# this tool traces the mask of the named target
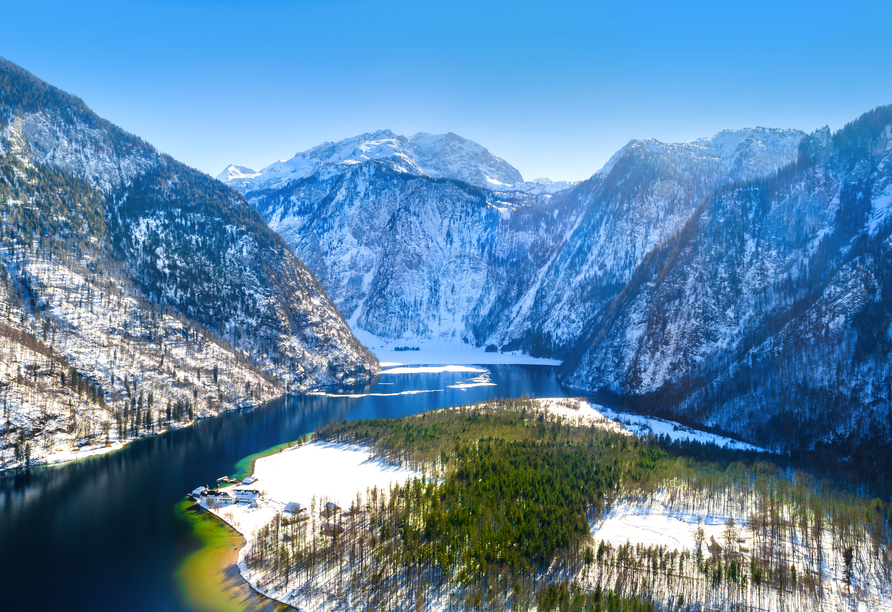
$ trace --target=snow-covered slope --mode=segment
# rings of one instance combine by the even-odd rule
[[[249,168],[242,166],[233,165],[228,166],[225,170],[216,177],[218,180],[227,184],[231,187],[239,191],[244,191],[245,185],[260,174]]]
[[[802,132],[759,129],[724,132],[712,138],[672,145],[649,141],[632,141],[592,178],[579,184],[553,183],[547,179],[477,188],[468,183],[470,169],[493,176],[484,163],[465,164],[471,151],[479,161],[483,147],[454,137],[414,136],[412,140],[387,132],[359,136],[334,145],[327,144],[253,174],[230,166],[220,177],[245,192],[250,202],[310,267],[354,326],[391,340],[438,339],[531,352],[544,357],[557,356],[599,319],[602,309],[616,296],[643,255],[682,226],[703,196],[725,182],[767,175],[794,159]],[[454,175],[463,167],[462,180],[433,177],[448,171]],[[438,162],[424,160],[418,150]]]
[[[388,339],[436,339],[481,345],[477,325],[515,300],[555,250],[573,221],[573,212],[553,206],[551,196],[531,197],[519,192],[495,193],[458,181],[404,173],[381,163],[354,164],[336,175],[321,174],[288,183],[282,188],[248,192],[251,203],[309,266],[346,317],[357,327]]]
[[[135,386],[176,407],[188,401],[190,418],[269,398],[286,391],[369,377],[378,368],[376,359],[355,340],[346,323],[309,270],[236,192],[207,176],[157,152],[142,141],[96,116],[80,100],[51,87],[13,64],[0,59],[0,216],[3,220],[0,250],[0,279],[5,285],[7,326],[0,330],[0,349],[12,351],[0,373],[0,387],[7,389],[7,408],[16,414],[2,422],[0,466],[22,461],[22,456],[6,457],[13,435],[25,446],[40,434],[44,457],[77,433],[83,401],[68,402],[57,370],[67,368],[88,380],[94,402],[99,388],[108,400],[101,415],[92,414],[87,440],[125,421],[120,440],[162,426],[163,403],[142,410],[132,428],[131,400],[136,408]],[[169,405],[166,426],[172,424]]]
[[[766,179],[728,185],[703,202],[678,234],[653,250],[636,269],[602,325],[589,328],[566,366],[569,383],[585,389],[602,388],[622,396],[642,399],[639,404],[780,446],[853,439],[855,445],[870,439],[887,440],[892,430],[892,400],[887,382],[892,376],[892,272],[892,106],[871,111],[832,136],[824,128],[803,141],[797,163]]]
[[[606,307],[616,298],[640,261],[656,246],[673,234],[685,223],[702,199],[719,186],[736,181],[768,176],[795,160],[803,133],[795,130],[757,128],[721,132],[714,137],[668,145],[654,140],[633,140],[611,158],[604,168],[587,181],[554,196],[563,208],[581,211],[578,224],[562,249],[539,274],[512,312],[496,323],[487,342],[547,356],[561,353],[587,331],[597,325]]]
[[[486,149],[480,145],[450,132],[444,135],[434,135],[423,133],[414,134],[411,139],[419,150],[424,154],[420,161],[420,167],[428,174],[434,177],[458,179],[481,187],[490,188],[521,183],[523,179],[519,171],[500,158],[494,156]]]

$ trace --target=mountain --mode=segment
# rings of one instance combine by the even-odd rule
[[[256,177],[259,173],[247,167],[234,165],[230,165],[220,174],[216,178],[220,181],[239,191],[243,191],[246,184]]]
[[[722,132],[712,137],[675,144],[665,144],[652,139],[632,141],[615,154],[592,178],[556,196],[556,200],[569,200],[562,207],[579,212],[576,226],[563,247],[540,273],[511,312],[500,318],[488,332],[487,343],[542,355],[559,355],[573,345],[580,336],[598,324],[606,309],[627,283],[634,269],[652,249],[675,233],[688,219],[702,199],[718,187],[731,182],[767,176],[795,160],[800,142],[805,134],[796,130],[756,128]]]
[[[290,159],[274,163],[257,173],[245,172],[245,168],[231,165],[216,178],[247,194],[255,190],[271,190],[312,176],[329,177],[345,172],[352,166],[372,162],[377,162],[397,172],[419,176],[454,179],[480,187],[500,187],[522,182],[522,175],[505,161],[493,155],[481,145],[452,133],[437,135],[419,133],[410,138],[387,130],[378,130],[334,143],[328,142],[298,154]]]
[[[564,359],[560,377],[566,384],[643,411],[715,429],[780,449],[816,448],[826,444],[858,451],[890,436],[889,362],[886,228],[889,209],[886,109],[877,109],[837,133],[759,128],[723,131],[711,137],[671,145],[651,139],[630,141],[588,180],[554,189],[546,182],[484,185],[426,171],[404,143],[398,156],[390,144],[411,141],[388,132],[360,136],[327,153],[326,162],[281,162],[247,180],[246,198],[309,265],[354,327],[394,340],[439,339]]]
[[[357,341],[312,274],[240,195],[207,176],[155,151],[150,145],[93,114],[82,101],[43,82],[12,63],[0,59],[0,214],[4,220],[0,261],[5,321],[0,327],[0,380],[4,402],[1,464],[6,467],[30,460],[72,455],[72,443],[93,449],[245,404],[266,400],[285,392],[370,377],[378,363]]]
[[[416,141],[388,132],[362,135],[335,145],[322,145],[287,162],[273,165],[250,178],[231,167],[219,177],[244,190],[249,201],[312,270],[353,326],[387,338],[404,340],[435,339],[511,349],[519,348],[541,356],[559,356],[589,327],[594,324],[647,252],[683,225],[701,199],[724,182],[768,174],[793,160],[803,132],[759,129],[723,132],[715,137],[672,146],[650,140],[631,142],[591,179],[578,184],[555,184],[547,179],[508,184],[514,177],[501,175],[500,184],[484,188],[453,177],[436,177],[419,169],[418,158],[407,155]],[[452,156],[438,166],[457,168],[456,159],[477,159],[467,154]],[[483,148],[447,135],[438,142],[463,143],[472,152]],[[484,164],[475,170],[465,165],[463,175],[489,172]],[[420,139],[429,152],[435,147]]]
[[[566,381],[576,388],[607,391],[644,410],[672,414],[787,449],[829,444],[844,448],[883,448],[892,431],[892,359],[892,127],[892,105],[871,111],[832,135],[828,129],[819,130],[802,141],[795,162],[763,178],[728,183],[702,202],[680,230],[645,256],[599,326],[588,328],[564,364]]]
[[[243,189],[248,200],[312,270],[345,316],[357,327],[390,339],[432,339],[480,344],[473,325],[505,302],[507,295],[518,295],[547,261],[573,222],[572,212],[553,205],[548,183],[535,183],[539,196],[508,188],[507,183],[521,178],[512,167],[496,173],[491,164],[505,164],[476,144],[453,135],[405,137],[386,131],[367,134],[332,145],[326,144],[262,170]],[[481,174],[499,181],[500,191],[488,190],[463,179]],[[440,151],[446,157],[432,161],[424,156]]]

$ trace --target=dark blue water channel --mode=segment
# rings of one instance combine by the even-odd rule
[[[435,389],[432,393],[360,397],[292,396],[264,406],[197,422],[195,426],[136,441],[114,454],[61,466],[0,475],[0,607],[4,610],[189,610],[173,577],[174,569],[199,545],[188,525],[177,517],[174,507],[190,489],[234,472],[234,466],[241,458],[290,441],[333,421],[402,416],[453,405],[471,403],[497,397],[552,397],[565,395],[555,380],[553,368],[542,366],[486,366],[495,385],[459,390],[448,387],[471,378],[476,374],[458,373],[384,375],[365,387],[348,390],[352,393],[393,394],[413,390]]]

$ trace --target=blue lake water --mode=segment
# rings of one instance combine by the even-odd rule
[[[0,581],[4,610],[192,610],[183,599],[173,575],[178,564],[199,545],[187,524],[178,518],[173,507],[194,487],[233,473],[241,458],[290,441],[333,421],[393,417],[499,397],[554,397],[566,395],[555,380],[554,368],[545,366],[485,365],[495,386],[449,388],[478,375],[470,373],[384,375],[366,386],[343,391],[352,394],[389,394],[357,397],[303,396],[288,397],[261,407],[197,422],[194,426],[133,442],[121,451],[82,462],[12,474],[0,474]],[[404,395],[390,395],[419,389],[434,392]]]

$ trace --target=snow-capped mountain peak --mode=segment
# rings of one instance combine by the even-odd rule
[[[522,182],[522,176],[515,168],[477,143],[451,133],[440,135],[420,133],[410,138],[386,129],[362,134],[336,142],[327,142],[297,154],[290,159],[276,162],[255,173],[239,172],[237,165],[228,167],[217,178],[244,192],[265,188],[278,188],[288,182],[303,179],[315,174],[326,176],[343,171],[351,166],[373,162],[384,163],[398,172],[430,177],[455,179],[486,188],[495,188]]]
[[[707,161],[720,164],[725,171],[736,169],[746,175],[739,178],[746,178],[767,174],[776,170],[791,159],[795,159],[799,144],[806,134],[798,130],[756,127],[721,131],[713,136],[677,143],[664,143],[653,138],[633,139],[613,155],[597,174],[607,176],[619,162],[632,156],[639,158],[655,155],[671,157],[678,170],[684,172],[691,167]]]
[[[232,164],[226,167],[223,172],[216,176],[217,180],[224,181],[246,178],[252,178],[258,175],[258,172],[246,167]]]
[[[247,167],[230,164],[226,169],[215,177],[218,180],[227,184],[237,190],[244,191],[244,187],[260,174]]]
[[[450,132],[443,135],[433,135],[425,133],[417,133],[412,138],[413,143],[425,154],[422,162],[427,174],[448,178],[456,178],[472,184],[490,188],[523,182],[522,174],[502,159],[491,154],[487,149],[475,142]]]

